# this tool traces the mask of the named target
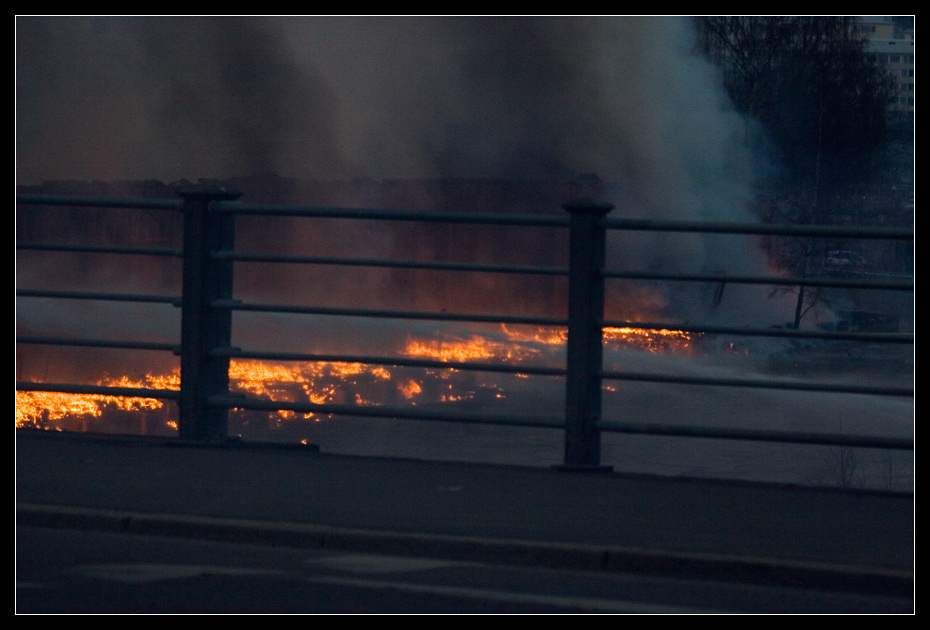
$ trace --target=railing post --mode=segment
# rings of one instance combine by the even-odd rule
[[[566,402],[565,455],[563,470],[610,471],[612,467],[600,466],[600,430],[598,426],[601,415],[602,327],[604,305],[605,228],[602,223],[603,217],[613,209],[613,205],[588,199],[583,199],[564,204],[564,209],[570,213],[570,251]]]
[[[210,212],[210,204],[215,201],[239,199],[241,192],[211,185],[181,189],[178,194],[183,198],[184,236],[181,342],[181,389],[179,403],[179,437],[186,440],[203,441],[218,441],[226,438],[228,409],[221,407],[208,407],[206,402],[210,396],[228,394],[229,358],[212,356],[213,348],[230,346],[231,340],[231,310],[212,308],[213,300],[232,298],[233,262],[216,260],[210,256],[214,251],[234,248],[234,215]]]

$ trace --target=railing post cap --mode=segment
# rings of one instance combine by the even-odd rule
[[[605,215],[615,208],[613,205],[603,201],[599,201],[592,198],[582,198],[566,202],[562,208],[572,214],[584,214]]]
[[[222,186],[206,185],[195,185],[182,188],[177,191],[178,195],[186,199],[205,199],[207,198],[215,200],[231,201],[239,199],[243,193],[235,189]]]

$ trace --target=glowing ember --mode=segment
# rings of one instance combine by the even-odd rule
[[[691,354],[693,350],[691,334],[680,330],[629,328],[609,328],[603,328],[605,344],[609,346],[620,345],[626,345],[635,346],[653,353],[677,352]]]
[[[67,417],[79,417],[92,418],[101,416],[104,409],[109,407],[125,411],[135,411],[160,409],[164,403],[156,399],[136,397],[121,397],[97,395],[68,394],[52,392],[30,392],[16,391],[16,427],[33,426],[43,428],[49,427],[49,423],[61,420]],[[98,385],[111,387],[150,388],[178,390],[180,386],[180,375],[176,372],[168,375],[148,375],[140,382],[124,376],[117,378],[106,377],[98,381]]]
[[[409,378],[408,380],[398,385],[398,388],[406,400],[409,400],[422,392],[421,386],[415,381]]]

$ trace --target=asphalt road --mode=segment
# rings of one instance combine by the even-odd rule
[[[600,614],[829,613],[857,614],[913,612],[911,597],[697,579],[670,578],[630,573],[560,569],[400,556],[212,542],[181,538],[79,530],[21,527],[17,533],[17,613],[252,613],[355,614],[401,613],[536,614],[575,613]]]
[[[541,612],[596,610],[606,612],[738,611],[773,612],[907,612],[913,610],[914,495],[626,475],[565,473],[549,469],[327,455],[304,449],[249,445],[205,448],[158,440],[17,432],[17,610],[22,612],[191,611],[395,611]]]

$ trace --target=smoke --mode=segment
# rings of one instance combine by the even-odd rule
[[[215,160],[225,174],[287,170],[311,177],[331,177],[345,174],[334,135],[334,105],[330,88],[309,70],[298,66],[282,42],[274,23],[264,19],[160,18],[134,22],[131,27],[144,51],[148,73],[158,85],[158,119],[172,137],[192,139],[185,151],[193,154],[188,160]]]
[[[44,179],[150,179],[212,178],[259,172],[292,171],[311,177],[339,177],[346,173],[333,134],[335,104],[327,84],[315,78],[309,68],[299,67],[280,37],[280,21],[257,18],[21,18],[17,20],[17,132],[20,183],[28,183]]]
[[[349,162],[360,164],[371,177],[564,177],[593,172],[613,186],[612,199],[630,217],[744,219],[753,181],[754,158],[747,144],[748,123],[731,108],[713,67],[695,52],[690,20],[679,18],[536,18],[395,18],[319,19],[287,23],[285,30],[296,56],[329,82],[339,102],[341,143]]]
[[[533,178],[595,173],[620,187],[624,205],[635,205],[639,214],[668,217],[738,216],[752,177],[750,156],[742,141],[746,125],[728,106],[711,66],[694,53],[690,21],[682,18],[18,18],[17,23],[18,134],[21,181],[74,178],[99,179],[227,177],[265,171],[300,177],[434,178],[438,177]],[[54,158],[41,156],[52,142],[63,142]]]
[[[399,179],[567,180],[568,186],[549,188],[534,211],[559,211],[558,204],[593,189],[617,207],[613,215],[639,218],[746,221],[755,178],[752,125],[731,109],[714,68],[696,53],[691,23],[687,18],[617,17],[429,17],[188,18],[184,17],[17,18],[17,131],[18,179],[22,184],[51,179],[221,179],[271,172],[301,180]],[[310,272],[287,281],[279,270],[242,265],[236,280],[248,290],[276,287],[296,296],[312,284],[315,304],[323,297],[342,303],[374,296],[380,303],[425,294],[433,297],[416,307],[481,311],[473,294],[486,277],[453,286],[422,273],[402,277],[380,273],[353,280]],[[670,271],[751,273],[762,270],[761,256],[746,238],[642,234],[612,236],[610,266]],[[269,244],[277,252],[343,254],[364,247],[371,256],[413,257],[396,244],[432,247],[368,227],[336,228],[324,233],[306,225],[250,229],[246,219],[240,233],[246,249]],[[609,306],[610,316],[632,318],[663,312],[689,319],[696,305],[707,306],[714,286],[662,288],[622,287],[623,304]],[[543,301],[560,305],[563,288],[494,278],[497,294],[511,297],[513,310],[537,311]],[[441,245],[425,257],[471,258],[480,245],[440,231]],[[564,249],[529,237],[509,246],[507,239],[484,238],[494,252]],[[423,210],[456,208],[444,195],[463,193],[451,185],[423,204]],[[374,190],[385,199],[362,199],[364,205],[390,205],[387,185]],[[725,313],[736,292],[728,287],[717,313]],[[473,209],[488,210],[480,193]],[[349,195],[334,205],[358,205]]]

